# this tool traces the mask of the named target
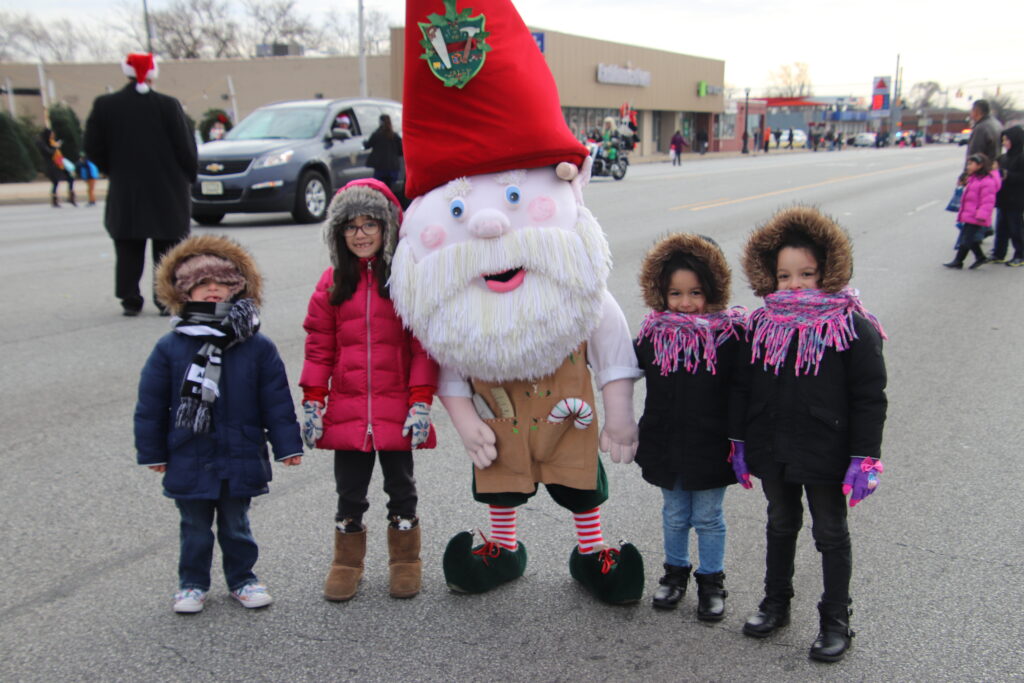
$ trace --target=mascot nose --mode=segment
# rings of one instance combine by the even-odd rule
[[[469,232],[478,238],[485,239],[490,239],[499,237],[510,229],[510,224],[506,214],[494,209],[482,209],[474,214],[470,220],[468,226]]]

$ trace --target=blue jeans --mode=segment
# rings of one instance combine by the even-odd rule
[[[181,516],[180,530],[179,589],[197,588],[205,591],[210,589],[210,572],[214,542],[212,527],[215,515],[217,524],[217,540],[221,548],[224,573],[229,590],[236,590],[258,580],[252,570],[258,558],[258,547],[252,535],[247,514],[250,504],[250,498],[233,498],[228,496],[227,483],[223,484],[219,500],[175,500]]]
[[[675,489],[662,488],[663,498],[663,529],[666,564],[683,567],[691,565],[689,555],[689,533],[691,528],[696,529],[700,564],[697,574],[713,574],[724,570],[726,527],[723,511],[723,503],[726,487],[696,491],[683,490],[677,481]]]

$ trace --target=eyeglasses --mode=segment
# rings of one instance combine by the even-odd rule
[[[349,237],[355,236],[361,230],[365,236],[373,236],[379,233],[382,227],[380,222],[376,221],[367,221],[360,225],[348,224],[343,229],[344,236]]]

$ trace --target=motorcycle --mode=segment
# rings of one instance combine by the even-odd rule
[[[616,136],[606,145],[600,141],[589,139],[588,145],[593,162],[591,172],[591,177],[604,176],[610,176],[617,181],[625,177],[629,163],[628,152],[625,145],[620,137]]]

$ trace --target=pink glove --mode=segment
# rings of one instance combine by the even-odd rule
[[[633,410],[633,380],[624,378],[606,383],[602,389],[602,394],[605,412],[605,424],[600,435],[599,446],[601,451],[609,453],[613,462],[627,464],[633,462],[638,445],[638,430]]]
[[[727,460],[731,465],[739,484],[745,489],[752,489],[753,485],[750,481],[750,476],[749,471],[745,462],[745,443],[741,441],[730,440],[730,453]]]
[[[464,444],[467,453],[475,466],[480,469],[484,469],[491,465],[497,458],[496,439],[494,432],[488,425],[481,420],[470,398],[458,396],[441,396],[440,398]]]
[[[854,507],[873,492],[878,487],[878,475],[884,471],[883,463],[873,458],[852,457],[843,481],[842,490],[844,496],[852,493],[849,502],[850,508]]]

